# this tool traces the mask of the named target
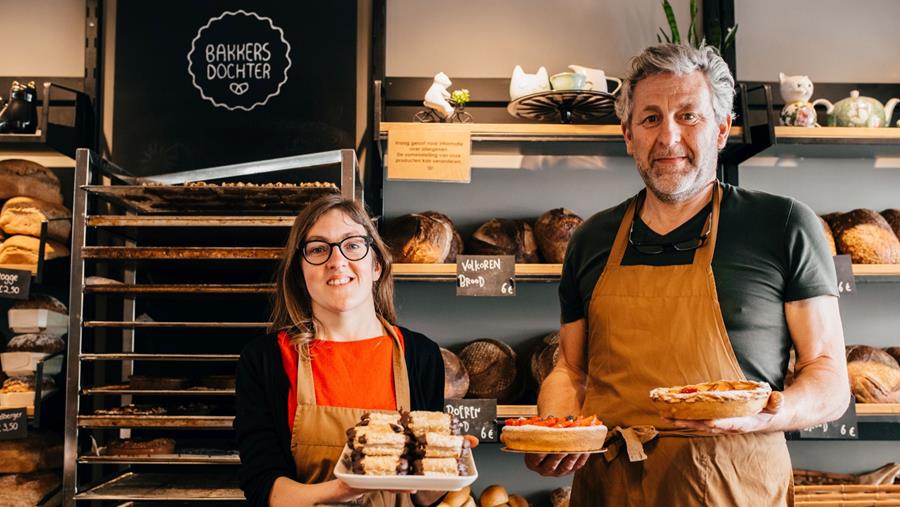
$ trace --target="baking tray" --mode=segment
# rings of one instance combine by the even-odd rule
[[[96,415],[78,415],[78,426],[84,428],[167,428],[190,429],[232,429],[234,416],[171,416],[167,415],[153,416],[118,416]]]
[[[149,500],[164,501],[243,500],[244,496],[238,485],[236,474],[135,473],[127,471],[121,475],[75,495],[75,500]]]
[[[295,214],[304,208],[311,202],[324,195],[339,194],[337,186],[321,187],[302,187],[298,186],[278,187],[207,185],[199,186],[163,185],[85,185],[84,190],[117,205],[140,214],[224,214],[247,213],[274,214]]]

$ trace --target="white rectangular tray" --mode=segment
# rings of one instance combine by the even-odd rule
[[[468,470],[471,475],[451,477],[410,475],[380,476],[354,474],[343,465],[343,457],[351,452],[346,444],[334,471],[335,476],[353,488],[371,490],[387,490],[406,491],[410,490],[423,491],[456,491],[474,483],[478,476],[472,452],[468,452],[465,461]]]
[[[2,370],[9,376],[25,376],[34,375],[38,362],[51,355],[46,353],[30,352],[6,352],[0,354],[0,365],[2,365]],[[59,374],[62,370],[63,356],[58,354],[58,356],[44,363],[43,375],[47,376]]]
[[[18,334],[43,332],[55,336],[61,336],[67,334],[69,321],[69,315],[45,309],[9,309],[8,314],[9,327],[12,331]]]

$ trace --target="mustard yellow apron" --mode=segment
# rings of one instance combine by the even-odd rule
[[[714,188],[710,235],[705,244],[695,251],[692,264],[671,266],[621,265],[638,197],[632,200],[621,223],[607,263],[593,291],[587,317],[588,360],[588,381],[582,413],[598,415],[611,428],[608,454],[593,455],[586,466],[575,474],[572,495],[572,507],[604,506],[667,507],[792,505],[792,467],[782,432],[716,436],[666,426],[651,404],[647,393],[655,387],[744,378],[728,338],[718,300],[711,263],[716,243],[722,193],[718,183]]]

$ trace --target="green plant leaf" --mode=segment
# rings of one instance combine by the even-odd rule
[[[662,4],[671,32],[671,42],[677,44],[681,42],[680,34],[675,16],[671,5],[668,0],[663,0]]]
[[[697,44],[696,20],[697,10],[696,0],[691,0],[690,5],[690,25],[688,31],[688,38],[689,44],[695,47],[699,47]]]
[[[662,37],[667,43],[671,43],[672,42],[668,34],[665,33],[662,27],[659,27],[659,30],[662,35]],[[660,39],[660,35],[658,34],[657,33],[657,37],[658,41]]]
[[[734,43],[736,35],[738,28],[738,24],[728,29],[724,40],[720,48],[720,51],[725,49],[729,47]]]

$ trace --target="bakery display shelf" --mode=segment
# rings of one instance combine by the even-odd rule
[[[900,420],[900,403],[856,403],[856,415],[862,417],[893,416],[899,420]]]
[[[282,247],[129,247],[95,246],[95,247],[82,247],[82,258],[87,259],[110,260],[280,260],[283,251]]]
[[[878,485],[862,484],[842,484],[840,485],[801,485],[795,486],[795,506],[810,507],[814,506],[823,507],[838,506],[842,507],[859,506],[869,506],[873,507],[886,506],[895,506],[900,505],[900,484],[882,484]]]
[[[900,156],[900,128],[872,128],[826,127],[815,128],[775,126],[776,143],[760,154],[764,156],[798,157],[805,158],[861,158],[894,157]]]
[[[231,429],[234,416],[178,416],[172,415],[148,416],[80,415],[77,418],[78,427],[83,428],[154,428],[187,429]]]
[[[296,217],[295,215],[285,216],[193,216],[181,215],[177,216],[129,215],[96,215],[87,217],[86,222],[89,227],[99,228],[128,227],[275,227],[291,227]]]
[[[124,455],[89,455],[79,456],[78,462],[84,464],[139,464],[182,465],[195,465],[212,464],[227,465],[240,464],[240,457],[236,452],[227,454],[197,454],[185,453],[130,456]]]
[[[111,284],[85,284],[84,293],[134,295],[149,294],[273,294],[275,290],[274,284],[268,283],[264,284]]]
[[[173,361],[223,362],[229,362],[238,361],[240,357],[239,354],[170,354],[160,353],[152,354],[130,353],[82,353],[78,358],[83,361],[160,361],[164,362]]]
[[[31,134],[0,134],[0,144],[6,145],[11,144],[19,145],[26,144],[42,144],[46,142],[46,138],[43,129],[37,129],[35,133]]]
[[[138,473],[127,471],[120,475],[75,494],[74,499],[78,501],[94,501],[109,500],[126,501],[130,500],[163,501],[243,501],[244,496],[238,485],[236,474],[231,473],[203,474],[173,473]]]
[[[163,321],[159,322],[151,321],[84,321],[82,325],[86,328],[109,328],[142,329],[147,328],[151,329],[162,328],[264,328],[268,328],[272,322],[181,322]]]
[[[82,388],[81,395],[128,395],[151,396],[231,396],[235,395],[235,389],[192,388],[174,389],[139,389],[131,388],[127,385],[111,385],[107,386],[99,386]]]

